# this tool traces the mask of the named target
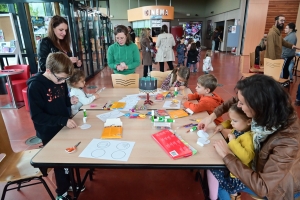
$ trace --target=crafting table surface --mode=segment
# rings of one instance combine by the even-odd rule
[[[0,70],[0,76],[5,76],[19,74],[24,72],[24,70],[22,69],[10,69],[6,70]]]
[[[53,167],[57,166],[70,167],[92,167],[115,168],[201,168],[224,167],[224,163],[213,147],[213,143],[218,140],[223,140],[222,134],[218,133],[212,138],[210,143],[202,147],[196,144],[198,135],[194,132],[185,133],[189,128],[176,128],[181,126],[193,122],[188,119],[202,119],[208,115],[207,112],[198,113],[187,117],[176,119],[176,122],[172,124],[172,128],[178,134],[187,142],[198,151],[195,155],[185,158],[174,160],[158,145],[151,135],[161,130],[154,128],[149,118],[143,119],[133,119],[122,116],[120,118],[123,123],[123,133],[121,141],[127,141],[136,142],[127,162],[119,161],[79,157],[79,155],[93,139],[100,139],[104,125],[102,121],[95,116],[104,112],[97,110],[89,110],[87,113],[87,123],[91,125],[91,128],[84,130],[80,128],[72,129],[65,127],[31,160],[34,167]],[[79,142],[81,142],[76,152],[69,154],[65,152],[65,148],[73,146]],[[78,125],[82,125],[83,112],[81,111],[73,118]],[[209,135],[213,134],[214,124],[210,124],[208,131]]]

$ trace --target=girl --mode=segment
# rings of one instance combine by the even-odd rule
[[[206,56],[204,60],[203,61],[203,71],[206,75],[207,74],[211,71],[213,71],[213,68],[211,62],[211,51],[208,50],[206,53]]]
[[[215,132],[221,131],[225,128],[232,128],[231,134],[228,134],[229,141],[228,145],[231,150],[242,162],[250,168],[251,163],[254,157],[255,151],[254,153],[253,136],[251,130],[251,123],[252,119],[245,114],[241,108],[237,107],[237,104],[233,104],[229,110],[229,116],[231,120],[227,120],[216,127]],[[216,200],[218,197],[218,189],[219,185],[226,190],[231,193],[231,199],[240,199],[240,195],[237,195],[237,191],[245,188],[244,184],[226,169],[215,169],[207,171],[208,182],[210,195],[210,200]]]
[[[184,67],[185,54],[187,49],[186,48],[185,43],[184,45],[185,39],[183,36],[180,41],[180,43],[177,47],[176,52],[177,50],[178,63],[178,67],[182,66],[181,65],[181,63]]]
[[[174,91],[175,89],[175,87],[179,87],[180,91],[181,90],[188,86],[188,81],[190,73],[188,68],[183,66],[178,68],[177,68],[173,70],[171,74],[167,76],[167,77],[163,82],[161,88],[161,89],[165,90],[169,90]]]
[[[190,70],[190,72],[197,72],[197,65],[196,67],[198,60],[197,60],[199,53],[200,52],[198,52],[196,47],[196,43],[192,43],[189,52],[188,50],[187,61],[187,65]],[[192,68],[193,65],[193,70]]]
[[[85,86],[85,76],[84,71],[79,70],[75,70],[74,74],[72,75],[68,81],[70,88],[70,96],[75,96],[79,99],[78,100],[77,104],[71,106],[72,114],[73,115],[75,115],[83,105],[87,105],[89,104],[96,99],[100,98],[99,94],[98,93],[90,94],[86,94],[83,90],[82,88]]]

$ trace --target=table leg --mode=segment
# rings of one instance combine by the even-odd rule
[[[77,190],[76,185],[73,168],[68,168],[69,170],[71,184],[73,191],[73,200],[79,199],[78,198],[78,196],[79,194]]]

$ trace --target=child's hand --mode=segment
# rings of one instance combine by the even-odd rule
[[[234,134],[229,133],[228,135],[229,141],[230,141],[236,138]]]
[[[220,124],[217,126],[216,127],[214,131],[214,133],[219,132],[220,132],[224,129],[222,125]]]
[[[77,126],[77,125],[74,120],[70,119],[68,119],[66,127],[67,126],[69,128],[76,128]]]
[[[171,87],[170,86],[169,91],[174,91],[175,89],[175,87]]]
[[[100,98],[100,95],[97,93],[92,94],[95,96],[95,100],[96,99]]]
[[[184,86],[181,86],[180,85],[179,90],[183,90],[187,87]]]
[[[78,97],[74,96],[73,95],[70,99],[71,104],[77,104],[78,102]]]

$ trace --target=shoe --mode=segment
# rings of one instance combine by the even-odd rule
[[[231,200],[241,200],[241,194],[236,195],[236,196],[231,194],[230,197]]]
[[[56,200],[72,200],[72,197],[71,196],[67,194],[67,193],[66,191],[63,195],[59,196],[56,197]]]
[[[73,189],[71,185],[68,190],[68,191],[73,192]],[[83,186],[81,190],[82,193],[85,189],[86,189],[84,185]],[[78,185],[77,187],[76,185],[76,189],[79,189]]]
[[[217,53],[220,51],[216,50],[214,51]]]

